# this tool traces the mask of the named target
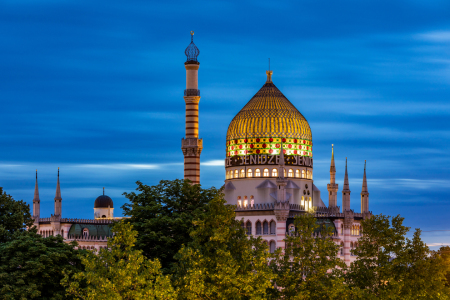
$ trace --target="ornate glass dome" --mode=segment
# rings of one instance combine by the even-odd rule
[[[283,148],[286,155],[299,155],[312,157],[312,136],[310,126],[305,118],[271,81],[272,70],[267,72],[268,77],[267,81],[263,86],[232,120],[228,128],[227,135],[227,157],[239,155],[264,154],[279,154],[280,148],[280,144],[283,143]]]

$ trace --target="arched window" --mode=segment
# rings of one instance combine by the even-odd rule
[[[256,169],[255,172],[255,177],[260,177],[261,176],[260,169]]]
[[[83,231],[83,237],[87,237],[89,234],[89,230],[86,228],[84,228]]]
[[[289,227],[289,233],[291,234],[295,232],[295,228],[294,224],[290,224]]]
[[[245,229],[245,225],[242,219],[241,224],[241,226],[245,231],[246,227]]]
[[[351,228],[351,234],[352,236],[355,235],[354,231],[354,227],[356,226],[352,225]]]
[[[308,171],[308,179],[312,179],[312,171]]]
[[[295,177],[298,178],[300,177],[300,171],[297,169],[295,172]]]
[[[305,206],[304,209],[307,210],[309,209],[309,203],[307,199],[307,197],[305,197],[305,201],[303,202],[305,202]]]
[[[238,196],[237,203],[238,207],[242,207],[242,203],[241,198],[242,197]]]
[[[246,231],[247,235],[252,235],[252,225],[250,221],[247,221],[246,226]]]
[[[309,208],[312,208],[313,207],[312,203],[312,199],[313,198],[309,197]]]
[[[244,202],[244,207],[248,208],[246,207],[248,207],[248,203],[247,196],[244,196],[244,200],[243,204]]]
[[[344,255],[344,242],[341,242],[340,247],[340,254],[343,255]]]
[[[289,169],[288,173],[288,177],[294,177],[294,174],[293,169]]]
[[[276,234],[276,223],[275,221],[271,221],[270,224],[270,234]]]
[[[254,197],[252,194],[250,198],[251,207],[254,207]]]
[[[341,224],[341,235],[345,234],[344,233],[344,226],[345,225]]]
[[[232,170],[228,171],[231,172],[229,174],[229,178],[232,179],[233,179],[233,171]]]
[[[251,178],[253,174],[252,171],[252,169],[248,169],[247,172],[247,177]]]
[[[64,230],[61,230],[61,236],[64,237]]]
[[[269,226],[267,221],[264,221],[263,226],[263,234],[265,235],[269,234]]]
[[[306,170],[302,170],[302,178],[306,178],[305,171]]]
[[[275,241],[270,241],[269,248],[270,253],[274,253],[275,251],[276,245]]]
[[[272,171],[272,177],[278,177],[278,171],[275,167]]]
[[[245,178],[245,171],[246,170],[242,169],[240,171],[240,176],[241,178]]]
[[[256,223],[256,235],[260,235],[262,234],[262,230],[261,223],[262,222],[258,221]]]
[[[239,178],[239,174],[237,168],[234,173],[234,178]]]
[[[266,167],[266,169],[264,169],[263,174],[264,177],[269,177],[269,171]]]
[[[283,169],[283,176],[286,177],[286,169]]]
[[[302,196],[301,199],[301,207],[302,205],[304,209],[305,202],[304,204],[304,196]]]

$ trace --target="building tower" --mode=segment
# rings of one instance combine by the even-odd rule
[[[198,88],[198,75],[199,63],[197,59],[200,51],[193,42],[194,31],[191,31],[191,42],[185,50],[185,54],[187,57],[187,61],[185,62],[186,74],[186,88],[184,92],[184,98],[186,105],[186,137],[182,139],[182,149],[184,156],[184,179],[188,179],[192,181],[193,184],[200,184],[200,156],[203,146],[202,139],[198,139],[198,118],[199,112],[198,108],[200,99],[200,91]]]
[[[362,185],[361,198],[361,213],[368,213],[369,211],[369,194],[367,185],[366,174],[366,162],[365,160],[364,170],[363,181]]]
[[[62,201],[60,188],[59,171],[59,166],[58,168],[58,172],[57,181],[56,192],[54,200],[55,200],[54,211],[54,216],[57,217],[61,217],[62,208],[61,205],[61,201]]]
[[[347,169],[347,157],[346,160],[345,171],[344,186],[342,191],[343,197],[342,195],[342,200],[343,212],[350,210],[350,194],[351,192],[349,188],[348,174]]]
[[[38,178],[37,169],[36,171],[36,178],[34,195],[33,202],[33,217],[36,223],[38,221],[40,217],[40,202],[38,184]]]
[[[331,183],[327,184],[327,189],[329,193],[329,208],[333,209],[337,209],[337,198],[338,184],[335,183],[336,170],[335,166],[334,153],[334,146],[332,143],[332,152],[330,168],[330,182]]]

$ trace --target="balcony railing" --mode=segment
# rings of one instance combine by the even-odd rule
[[[200,96],[200,90],[198,89],[185,89],[184,92],[184,96]]]

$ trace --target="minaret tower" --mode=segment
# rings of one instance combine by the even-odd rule
[[[335,178],[336,172],[334,156],[334,146],[332,143],[332,152],[330,168],[330,182],[331,183],[327,184],[327,189],[329,193],[329,208],[336,208],[337,206],[337,198],[338,184],[335,183]]]
[[[342,195],[342,200],[343,212],[350,210],[350,194],[351,192],[349,188],[348,174],[347,169],[347,157],[346,160],[345,171],[344,186],[342,191],[343,197]]]
[[[38,180],[37,169],[36,172],[36,179],[34,195],[33,202],[33,217],[35,221],[35,222],[39,220],[40,216],[40,202],[38,184]]]
[[[200,184],[200,156],[203,146],[202,139],[198,139],[198,118],[199,112],[198,108],[200,99],[200,91],[198,88],[198,75],[199,63],[197,59],[200,51],[195,45],[193,41],[194,32],[191,30],[191,42],[186,49],[185,52],[187,59],[185,63],[186,73],[186,88],[184,92],[184,98],[186,105],[186,137],[182,139],[182,149],[184,156],[184,179],[188,179],[192,181],[193,184]]]
[[[56,190],[55,199],[54,197],[55,202],[54,209],[54,216],[57,217],[61,217],[62,208],[61,205],[61,201],[62,201],[60,188],[59,171],[59,166],[58,169],[58,173]]]
[[[366,172],[366,162],[365,160],[364,170],[363,181],[362,185],[361,200],[361,213],[365,213],[369,212],[369,194],[367,185]]]

